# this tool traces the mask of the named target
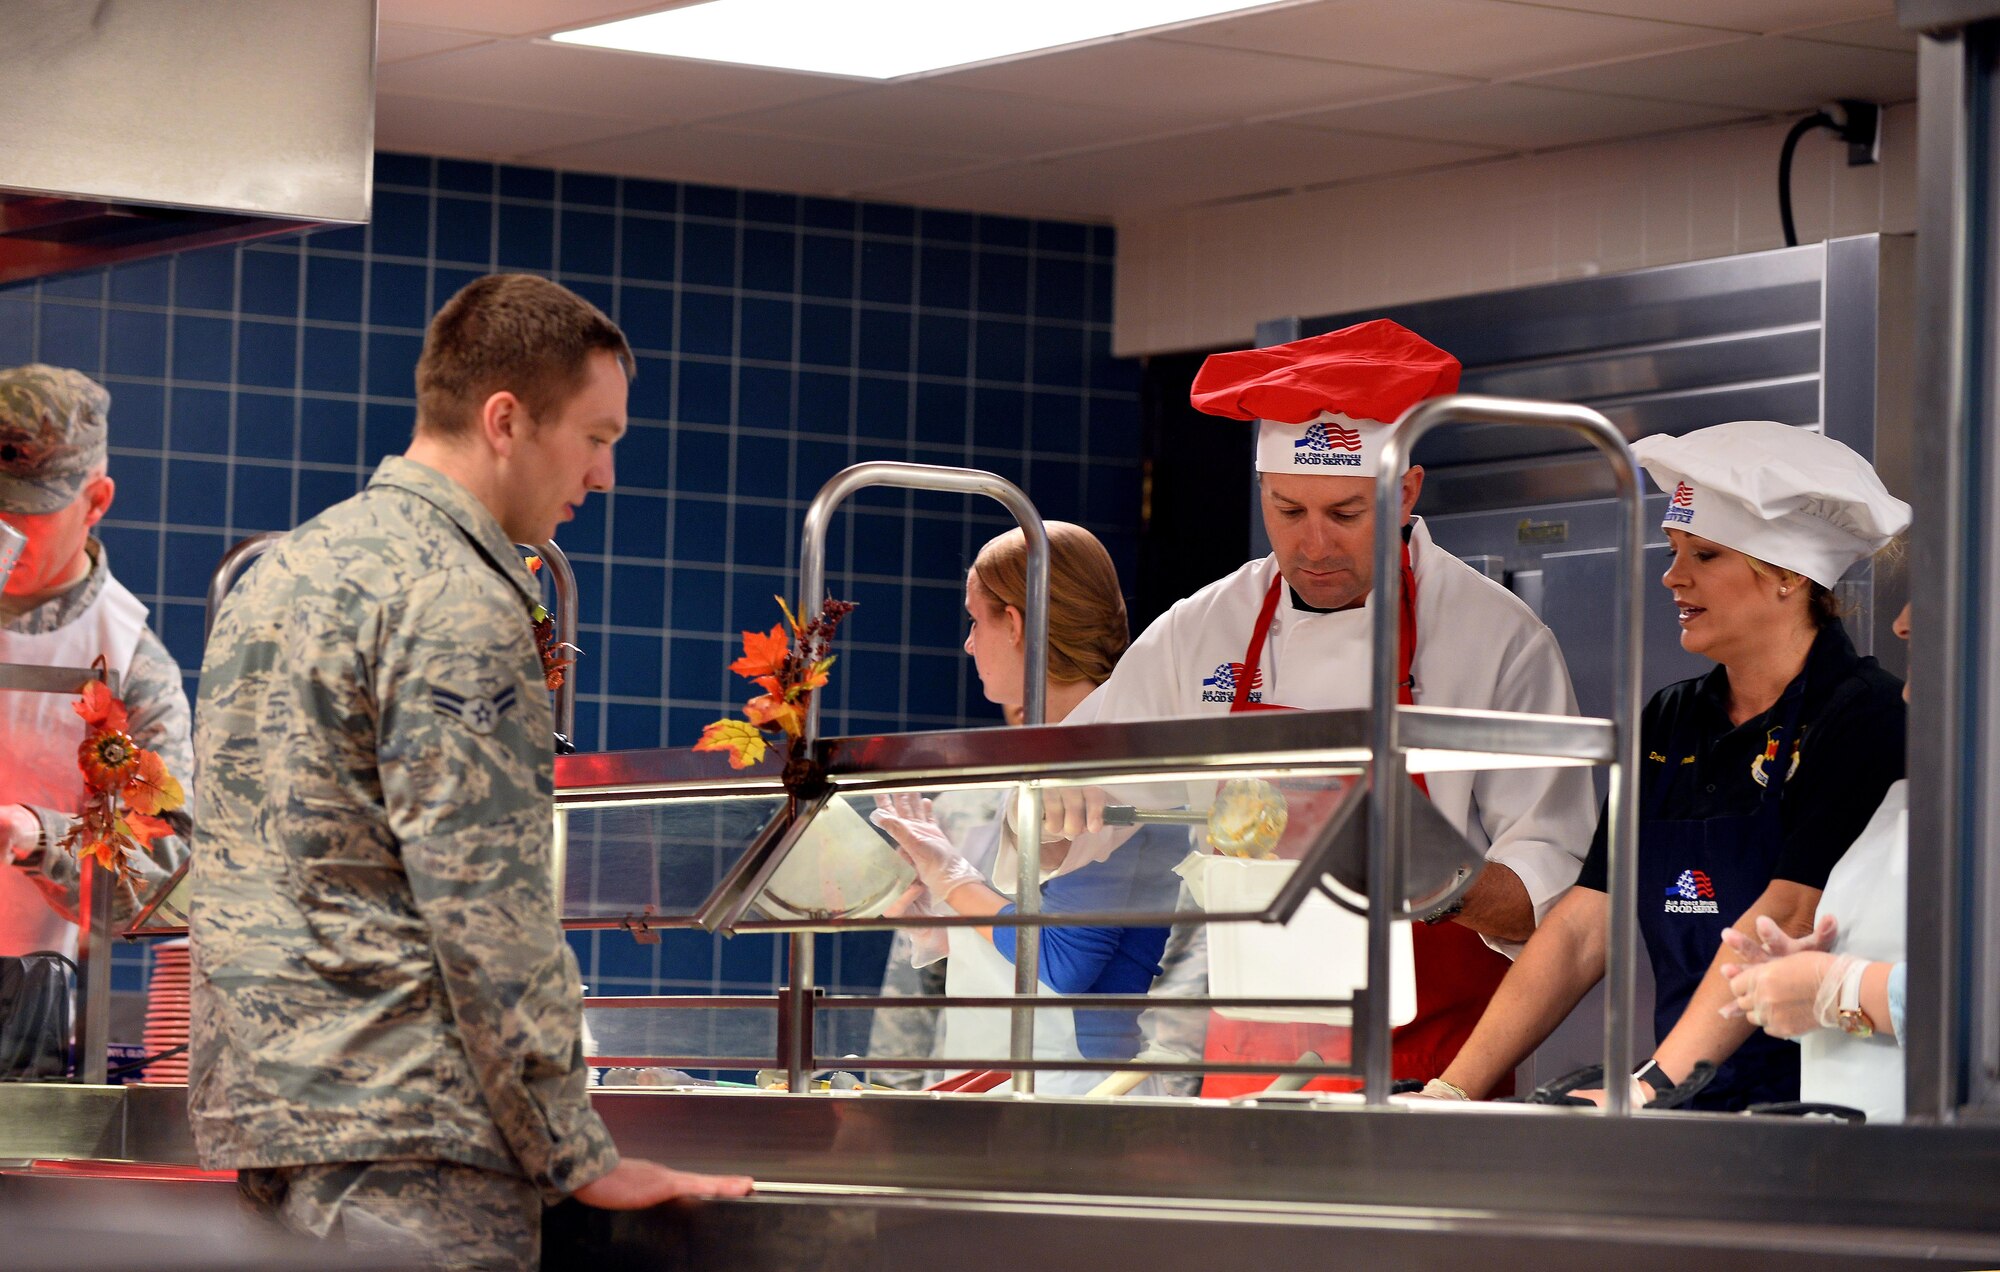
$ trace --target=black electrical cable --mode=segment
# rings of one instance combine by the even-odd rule
[[[1778,197],[1784,240],[1786,247],[1798,246],[1798,241],[1792,208],[1791,185],[1791,170],[1796,147],[1806,133],[1821,127],[1838,130],[1838,123],[1823,111],[1798,120],[1789,131],[1782,146],[1778,171]]]

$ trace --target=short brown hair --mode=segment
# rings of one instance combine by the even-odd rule
[[[470,282],[445,304],[430,323],[416,370],[417,431],[442,438],[468,431],[474,413],[494,392],[513,392],[536,421],[545,420],[584,384],[591,354],[605,351],[616,357],[630,379],[636,364],[625,336],[598,308],[563,286],[532,274],[495,274]]]
[[[1106,548],[1086,529],[1064,521],[1044,522],[1050,543],[1048,675],[1063,684],[1084,681],[1100,684],[1107,680],[1129,642],[1129,624],[1118,575]],[[1025,616],[1027,551],[1024,533],[1018,528],[995,537],[980,550],[972,567],[978,586],[997,607],[1013,606]]]

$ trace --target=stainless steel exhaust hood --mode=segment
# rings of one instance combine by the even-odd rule
[[[359,223],[368,220],[372,175],[375,0],[0,0],[0,284],[194,247],[290,232],[321,223]]]

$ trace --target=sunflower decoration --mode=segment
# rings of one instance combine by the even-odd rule
[[[557,641],[554,614],[538,602],[532,610],[531,619],[547,688],[553,692],[565,682],[567,671],[582,651],[573,644]],[[544,563],[539,556],[531,555],[524,558],[524,562],[531,575],[539,573]]]
[[[764,692],[744,705],[743,719],[727,718],[708,724],[693,750],[727,753],[732,768],[747,768],[763,760],[768,750],[768,738],[783,737],[789,741],[786,781],[789,789],[809,778],[807,758],[801,755],[804,724],[813,692],[827,684],[835,658],[828,652],[839,623],[856,608],[854,603],[826,597],[817,616],[803,623],[781,598],[776,598],[785,621],[766,633],[742,632],[744,652],[728,669],[758,685]]]
[[[174,832],[162,815],[183,807],[186,793],[157,753],[142,747],[130,736],[128,710],[100,678],[89,682],[73,708],[86,725],[87,733],[77,752],[85,789],[82,808],[59,845],[78,859],[91,858],[123,879],[137,879],[135,860],[156,839]],[[93,666],[101,673],[106,665],[100,657]]]

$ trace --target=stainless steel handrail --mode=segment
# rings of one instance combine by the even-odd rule
[[[1025,535],[1028,554],[1024,624],[1024,722],[1031,726],[1044,723],[1048,626],[1049,542],[1042,518],[1023,490],[998,475],[980,470],[885,461],[851,465],[828,480],[807,509],[801,552],[800,618],[808,622],[807,611],[816,612],[825,594],[825,553],[831,517],[840,504],[859,490],[879,486],[987,496],[1001,503],[1014,517]],[[1041,795],[1038,783],[1024,782],[1020,789],[1016,823],[1020,830],[1017,863],[1016,909],[1025,915],[1039,912]],[[1017,993],[1035,993],[1039,977],[1039,932],[1028,926],[1018,931],[1014,961]],[[1034,1021],[1031,1009],[1017,1009],[1013,1022],[1011,1051],[1022,1061],[1032,1057]],[[817,738],[821,702],[815,693],[804,722],[804,744],[809,748]],[[1016,1071],[1015,1090],[1033,1092],[1032,1072]]]
[[[556,600],[555,610],[556,638],[559,643],[575,646],[578,629],[578,589],[573,568],[561,548],[552,539],[531,547],[548,567]],[[555,729],[564,739],[575,744],[575,668],[572,667],[554,694]]]
[[[1644,574],[1643,502],[1636,463],[1621,433],[1602,414],[1582,406],[1473,395],[1451,395],[1423,402],[1405,412],[1382,445],[1377,473],[1372,625],[1373,751],[1372,791],[1384,797],[1370,801],[1368,831],[1369,927],[1368,986],[1387,986],[1390,974],[1389,929],[1400,893],[1397,851],[1408,796],[1397,682],[1401,587],[1399,516],[1389,518],[1387,509],[1400,509],[1401,483],[1416,442],[1439,425],[1474,422],[1567,429],[1585,435],[1610,463],[1621,509],[1619,546],[1624,572],[1619,638],[1615,643],[1613,717],[1618,751],[1611,765],[1607,813],[1609,906],[1605,1037],[1606,1111],[1615,1115],[1629,1112],[1629,1084],[1616,1079],[1632,1070],[1633,976],[1637,953],[1636,800]],[[1368,1104],[1387,1104],[1392,1081],[1388,993],[1367,995],[1365,1090]]]
[[[204,646],[212,630],[221,604],[241,575],[258,557],[275,546],[289,532],[281,531],[264,531],[239,541],[224,553],[211,577],[207,592],[204,621]]]

